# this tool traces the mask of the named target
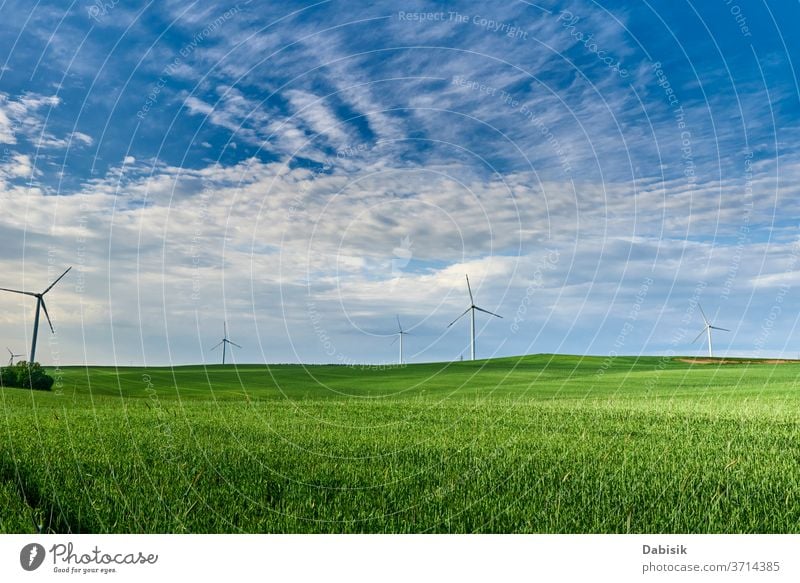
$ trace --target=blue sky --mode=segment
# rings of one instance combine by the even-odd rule
[[[469,303],[463,275],[469,273],[479,305],[505,318],[478,318],[478,356],[550,352],[589,354],[701,354],[704,346],[690,342],[703,327],[698,302],[715,323],[732,331],[714,336],[717,354],[798,357],[798,188],[798,40],[789,27],[800,18],[797,2],[644,2],[368,3],[134,3],[99,0],[72,4],[5,2],[0,27],[0,267],[0,287],[44,288],[68,264],[76,268],[47,298],[57,335],[40,335],[39,360],[51,363],[163,364],[213,361],[225,318],[240,362],[389,362],[397,357],[391,336],[398,313],[407,329],[406,354],[411,361],[451,360],[468,353],[467,321],[445,328]],[[21,295],[0,295],[0,344],[27,352],[34,305]]]

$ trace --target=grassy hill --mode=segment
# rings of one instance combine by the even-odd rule
[[[613,358],[537,355],[484,361],[383,367],[261,365],[155,368],[65,367],[52,394],[11,389],[0,391],[0,532],[109,532],[800,532],[800,460],[798,379],[800,364],[745,360],[694,361],[680,358]]]
[[[643,397],[675,399],[719,398],[729,394],[738,401],[747,396],[761,399],[791,397],[800,372],[800,361],[776,363],[749,359],[729,359],[695,363],[688,358],[634,357],[609,358],[550,355],[534,355],[480,361],[389,366],[290,365],[232,365],[184,366],[171,368],[109,367],[67,367],[61,370],[61,391],[68,396],[108,396],[132,399],[151,397],[154,390],[159,398],[184,400],[275,400],[363,398],[368,399],[426,397],[454,398],[575,399],[615,397]]]

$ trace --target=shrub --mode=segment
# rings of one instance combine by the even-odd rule
[[[24,361],[20,361],[15,366],[0,368],[0,384],[3,387],[14,387],[45,391],[50,391],[54,383],[54,379],[48,375],[39,363],[28,363]]]
[[[4,367],[0,369],[0,386],[5,387],[15,387],[17,383],[17,378],[15,369],[12,367]]]

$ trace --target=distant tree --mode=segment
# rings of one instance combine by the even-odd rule
[[[54,379],[48,375],[39,363],[28,363],[25,361],[20,361],[13,366],[0,368],[0,384],[4,387],[14,387],[45,391],[50,391],[54,383]]]
[[[0,369],[0,387],[13,387],[17,386],[17,377],[15,369],[12,367],[4,367]]]

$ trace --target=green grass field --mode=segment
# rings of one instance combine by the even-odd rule
[[[221,366],[166,369],[67,368],[52,394],[10,389],[0,390],[0,532],[144,533],[207,532],[550,532],[569,533],[688,532],[705,533],[800,532],[799,363],[734,362],[702,364],[653,357],[609,359],[540,355],[484,361],[372,369],[334,366]]]

